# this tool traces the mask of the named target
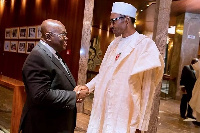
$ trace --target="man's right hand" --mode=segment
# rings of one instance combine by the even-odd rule
[[[89,91],[88,87],[84,85],[84,86],[79,85],[77,86],[76,86],[74,90],[76,93],[77,101],[78,103],[82,102],[85,98],[85,97],[89,95]]]

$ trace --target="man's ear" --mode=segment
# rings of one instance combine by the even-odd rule
[[[50,33],[46,33],[45,36],[47,41],[51,41],[51,34]]]
[[[126,17],[126,20],[127,24],[130,23],[131,19],[130,21],[130,17]]]

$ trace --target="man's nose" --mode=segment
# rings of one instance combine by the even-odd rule
[[[112,30],[113,26],[113,23],[110,23],[110,27]]]

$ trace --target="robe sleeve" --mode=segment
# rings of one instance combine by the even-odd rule
[[[89,89],[89,92],[91,92],[95,90],[95,86],[98,80],[99,74],[97,74],[91,81],[86,84],[86,85]],[[101,69],[103,69],[102,66],[104,66],[105,62],[106,64],[105,60],[107,59],[111,49],[112,49],[113,45],[115,40],[114,39],[108,47],[105,54],[102,62],[100,67],[99,71],[101,74]],[[117,39],[119,40],[119,36]]]
[[[154,96],[155,90],[162,78],[164,70],[164,62],[161,55],[160,55],[158,51],[151,47],[149,47],[148,50],[141,54],[138,59],[131,74],[132,74],[132,78],[137,77],[136,75],[143,73],[143,76],[140,83],[138,84],[141,84],[141,88],[134,88],[137,89],[141,89],[140,99],[137,100],[140,100],[140,110],[139,112],[137,121],[135,121],[137,124],[136,129],[138,129],[142,131],[147,131],[149,123],[151,112]]]
[[[142,131],[147,131],[148,129],[148,127],[150,119],[152,105],[154,97],[155,91],[156,89],[155,82],[151,81],[153,80],[153,71],[155,70],[149,70],[144,72],[144,75],[142,83],[141,98],[140,102],[141,106],[140,107],[139,124],[138,129],[140,129]]]
[[[89,93],[90,92],[94,91],[96,82],[98,79],[98,75],[100,74],[97,74],[91,81],[86,84],[86,85],[89,89]]]
[[[136,83],[135,81],[134,87],[140,87],[141,85],[140,91],[139,90],[136,92],[140,92],[139,100],[139,105],[133,107],[139,107],[139,110],[137,115],[135,114],[137,117],[134,116],[132,119],[131,123],[135,128],[134,130],[138,129],[142,131],[147,131],[150,119],[151,111],[153,103],[154,96],[156,88],[156,84],[158,86],[157,80],[154,78],[158,78],[159,77],[155,76],[155,72],[157,68],[156,68],[141,72],[136,75],[133,75],[131,78],[131,80],[135,80],[139,81]],[[135,99],[134,99],[132,100],[137,100]],[[139,80],[138,78],[139,76]]]

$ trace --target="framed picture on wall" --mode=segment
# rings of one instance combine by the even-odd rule
[[[5,39],[10,39],[11,35],[11,29],[10,28],[6,28],[5,31]]]
[[[19,33],[19,28],[17,27],[15,28],[11,28],[11,39],[18,39]]]
[[[10,41],[4,41],[4,51],[10,51]]]
[[[28,34],[27,38],[30,39],[36,39],[36,26],[30,26],[32,27],[28,27]]]
[[[37,31],[36,34],[37,32],[36,38],[39,39],[40,39],[42,35],[41,32],[41,26],[39,24],[37,27]]]
[[[35,41],[27,41],[26,46],[26,53],[29,54],[31,52],[35,45]]]
[[[11,41],[10,44],[10,51],[13,52],[17,52],[18,41]]]
[[[18,53],[25,53],[26,51],[25,52],[26,48],[26,41],[19,41],[18,46]]]
[[[27,37],[27,27],[20,27],[19,30],[19,39],[26,39]]]

